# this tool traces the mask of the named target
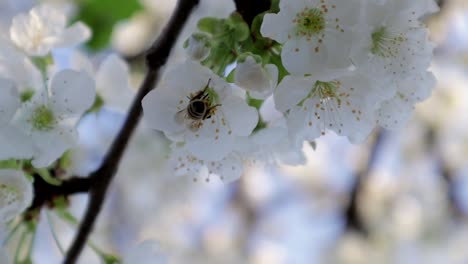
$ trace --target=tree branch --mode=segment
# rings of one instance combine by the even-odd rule
[[[45,205],[51,204],[54,199],[61,196],[66,197],[74,194],[81,193],[87,193],[91,188],[92,184],[92,180],[88,177],[84,178],[75,177],[62,181],[62,185],[52,185],[46,182],[42,177],[37,174],[33,174],[34,180],[33,186],[34,192],[34,198],[30,206],[25,212],[26,218],[30,217],[34,217],[37,209],[39,209]]]
[[[77,234],[65,258],[64,263],[69,264],[75,263],[79,256],[93,228],[96,219],[102,207],[108,187],[112,180],[117,170],[121,159],[128,143],[141,118],[142,110],[141,101],[146,94],[154,88],[159,79],[160,68],[166,63],[173,47],[184,25],[193,9],[198,5],[199,0],[179,0],[177,7],[161,36],[153,45],[149,50],[146,56],[148,70],[144,81],[141,86],[139,91],[135,97],[124,124],[113,143],[100,168],[95,172],[90,175],[93,184],[90,191],[90,200],[83,219],[80,224]]]
[[[234,2],[236,6],[236,10],[243,18],[250,27],[252,23],[254,18],[259,14],[264,12],[270,9],[271,5],[271,0],[234,0]]]
[[[449,208],[453,219],[458,220],[463,220],[467,217],[457,197],[456,190],[456,184],[454,175],[452,170],[444,159],[439,148],[438,149],[436,134],[436,129],[431,124],[427,124],[427,129],[425,137],[425,141],[428,153],[432,153],[435,160],[436,169],[444,181],[446,185],[447,189],[447,199],[449,203]]]
[[[368,230],[366,228],[359,214],[358,209],[358,198],[359,194],[364,186],[365,180],[368,178],[371,171],[375,164],[377,158],[385,135],[382,129],[376,132],[374,141],[371,147],[367,162],[364,168],[355,176],[356,180],[352,188],[350,196],[350,200],[348,206],[345,210],[346,228],[347,230],[351,230],[358,231],[363,234],[366,234]]]

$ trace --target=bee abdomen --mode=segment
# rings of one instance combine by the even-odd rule
[[[203,100],[192,100],[189,104],[187,108],[187,114],[190,119],[195,120],[202,120],[206,118],[206,116],[205,115],[208,110],[209,106],[206,104],[208,103]]]

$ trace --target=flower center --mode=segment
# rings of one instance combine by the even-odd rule
[[[35,92],[31,89],[32,90],[27,90],[21,93],[20,96],[21,102],[23,102],[23,103],[28,101],[33,97]]]
[[[326,23],[323,13],[320,9],[316,8],[312,8],[306,7],[302,12],[298,13],[293,21],[296,25],[297,35],[300,36],[305,36],[310,37],[314,35],[318,34],[324,30]]]
[[[339,81],[334,81],[326,82],[316,81],[316,82],[307,96],[301,101],[296,105],[301,106],[302,106],[306,100],[307,100],[314,97],[319,97],[321,102],[326,102],[335,99],[338,105],[342,104],[341,103],[340,95],[336,92],[340,86],[341,85]]]
[[[322,99],[325,99],[338,98],[337,91],[337,90],[339,86],[340,85],[338,81],[334,81],[326,82],[317,81],[315,84],[313,91],[314,92]]]
[[[54,114],[51,109],[44,105],[41,105],[35,109],[33,113],[28,121],[32,124],[33,128],[36,129],[40,131],[50,131],[54,126],[56,122]]]
[[[393,58],[397,56],[401,47],[402,43],[406,42],[406,38],[402,35],[404,34],[392,33],[387,27],[381,27],[374,31],[371,36],[372,42],[371,53],[378,56],[386,58]]]

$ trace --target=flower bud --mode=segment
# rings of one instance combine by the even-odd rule
[[[202,61],[206,59],[209,55],[210,53],[210,41],[209,37],[205,34],[201,33],[195,33],[197,34],[192,34],[189,39],[188,38],[184,44],[184,47],[189,57],[193,60],[198,61]]]
[[[276,66],[272,64],[269,64],[264,66],[260,63],[256,61],[254,57],[248,55],[243,62],[238,62],[236,69],[235,78],[235,83],[249,92],[250,96],[257,99],[264,99],[271,95],[277,83],[278,74],[278,70]]]

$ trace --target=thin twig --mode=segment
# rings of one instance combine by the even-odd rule
[[[363,234],[367,234],[367,230],[359,214],[358,209],[358,197],[364,186],[365,180],[368,178],[371,171],[375,165],[385,134],[385,133],[382,129],[378,131],[377,130],[374,141],[371,147],[367,162],[364,168],[357,173],[355,177],[356,179],[351,191],[349,204],[345,210],[346,230],[352,230],[357,231]]]
[[[463,220],[467,217],[465,212],[462,206],[457,198],[455,176],[452,170],[442,155],[437,143],[436,129],[433,125],[427,124],[427,128],[425,136],[425,142],[427,149],[427,153],[429,153],[433,156],[435,164],[436,169],[444,181],[446,185],[447,189],[447,198],[451,215],[454,220]]]
[[[112,180],[117,170],[121,159],[128,143],[141,118],[142,110],[141,101],[146,94],[154,88],[159,79],[160,68],[165,64],[176,41],[179,34],[193,9],[198,5],[199,0],[179,0],[177,7],[166,28],[159,38],[149,50],[146,56],[148,70],[144,81],[135,97],[124,124],[113,143],[100,168],[89,176],[93,179],[93,185],[90,191],[90,199],[83,219],[80,224],[77,234],[64,260],[64,264],[72,264],[76,262],[93,228],[96,219],[102,207],[108,187]]]
[[[257,15],[266,11],[270,9],[271,5],[271,0],[234,0],[236,6],[236,10],[243,18],[246,23],[250,26],[251,26],[254,19]]]
[[[42,177],[37,174],[33,175],[34,179],[33,187],[34,189],[34,197],[33,201],[30,206],[26,211],[25,216],[26,218],[35,216],[37,209],[41,208],[45,205],[51,205],[53,199],[61,196],[66,197],[74,194],[81,193],[87,193],[91,188],[92,184],[92,180],[87,177],[83,178],[75,177],[62,181],[61,185],[53,185],[45,181]]]

